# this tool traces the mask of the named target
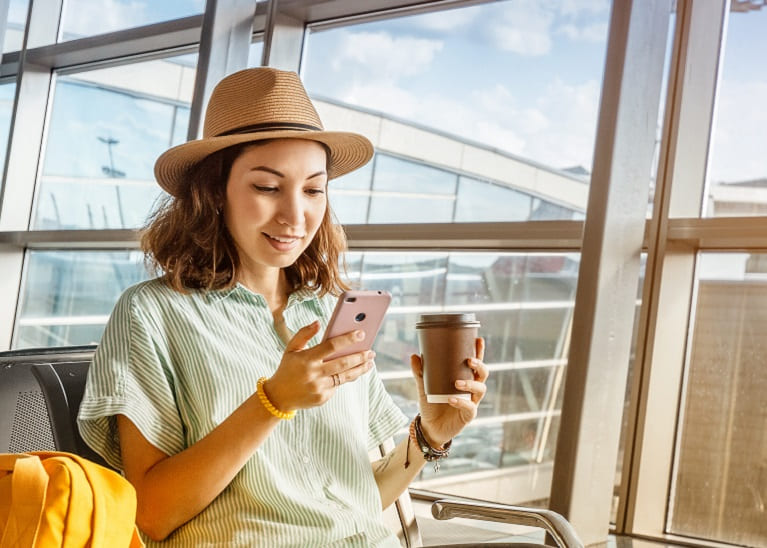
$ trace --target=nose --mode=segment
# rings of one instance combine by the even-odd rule
[[[303,197],[298,192],[285,192],[282,196],[279,205],[277,217],[277,221],[281,224],[293,227],[299,226],[303,223],[304,211]]]

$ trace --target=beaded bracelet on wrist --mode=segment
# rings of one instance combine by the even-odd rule
[[[433,462],[435,472],[438,472],[440,467],[439,460],[448,457],[450,448],[452,444],[452,439],[445,443],[441,449],[433,448],[426,439],[421,426],[421,417],[419,413],[410,424],[408,442],[408,454],[409,452],[409,445],[411,441],[418,447],[427,462]],[[405,463],[405,468],[409,467],[409,454]]]
[[[295,415],[297,411],[293,410],[288,412],[281,411],[276,408],[269,399],[264,390],[264,385],[266,381],[266,377],[260,377],[257,383],[257,395],[262,404],[270,414],[280,419],[287,420],[292,419]]]

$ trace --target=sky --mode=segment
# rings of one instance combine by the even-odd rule
[[[564,168],[579,165],[590,168],[605,50],[610,3],[600,0],[546,2],[515,0],[378,22],[310,34],[301,71],[310,93],[373,109],[491,146],[553,167]]]
[[[434,127],[558,169],[579,165],[591,170],[609,17],[609,2],[600,0],[562,0],[555,2],[512,0],[313,33],[309,37],[302,73],[311,92]],[[743,13],[733,13],[729,19],[709,167],[710,182],[741,181],[767,177],[767,156],[764,151],[767,134],[767,64],[762,54],[767,48],[767,9]]]
[[[578,166],[591,170],[610,5],[609,0],[509,0],[310,33],[301,72],[310,93],[346,102],[430,127],[555,168]],[[711,181],[733,182],[767,176],[767,157],[763,151],[767,136],[767,63],[760,53],[767,49],[767,9],[730,15],[709,168]],[[205,0],[69,0],[65,1],[64,32],[80,35],[99,33],[200,13]],[[23,22],[29,0],[10,0],[9,20]]]

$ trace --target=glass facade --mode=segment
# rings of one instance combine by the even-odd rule
[[[764,153],[763,143],[767,140],[767,112],[761,108],[756,108],[754,102],[767,95],[767,61],[757,53],[767,47],[767,36],[764,31],[767,26],[767,9],[749,9],[749,2],[734,2],[727,23],[726,41],[723,45],[723,56],[713,131],[711,137],[711,159],[708,173],[704,212],[704,216],[767,216],[767,157]]]
[[[22,46],[25,28],[26,28],[27,14],[29,7],[29,0],[10,0],[7,5],[8,9],[4,38],[2,42],[2,51],[7,52],[20,50]]]
[[[599,97],[605,53],[609,7],[607,2],[577,2],[563,3],[503,1],[310,32],[301,68],[309,93],[416,123],[430,131],[442,133],[558,170],[580,170],[588,173],[591,168]]]
[[[30,251],[27,256],[26,277],[20,307],[14,346],[18,348],[96,344],[100,340],[105,324],[118,297],[126,288],[148,277],[143,265],[143,254],[137,251],[115,252],[85,251]]]
[[[171,20],[202,13],[205,6],[205,0],[173,0],[153,1],[131,0],[66,0],[63,5],[60,41],[65,41]]]
[[[33,227],[37,229],[84,229],[131,228],[143,226],[154,202],[161,192],[154,180],[153,167],[155,158],[169,147],[186,141],[191,95],[194,81],[196,58],[195,54],[63,75],[57,78],[40,181]]]
[[[455,440],[450,456],[436,475],[431,467],[424,467],[416,483],[418,487],[515,504],[530,503],[547,497],[562,396],[563,378],[579,259],[578,254],[454,253],[419,254],[369,253],[350,256],[350,275],[364,287],[388,290],[392,295],[392,304],[376,343],[376,364],[389,392],[405,413],[412,416],[417,412],[417,398],[409,366],[409,355],[418,352],[415,326],[420,313],[443,311],[476,312],[487,347],[485,361],[491,371],[487,392],[474,425]]]
[[[515,189],[508,184],[464,176],[448,169],[432,167],[414,160],[395,157],[379,151],[371,163],[362,169],[331,182],[329,193],[331,204],[338,219],[344,224],[431,223],[470,222],[492,222],[570,219],[582,218],[584,211],[560,205]]]
[[[272,64],[299,70],[327,128],[363,132],[374,144],[377,153],[367,166],[330,183],[329,200],[339,222],[349,228],[354,251],[347,255],[349,280],[363,287],[391,291],[394,300],[375,346],[377,367],[391,396],[409,417],[418,412],[408,356],[418,351],[414,323],[422,312],[471,311],[478,315],[487,344],[488,392],[472,425],[458,437],[439,474],[426,466],[413,485],[434,492],[516,504],[547,505],[557,442],[593,433],[575,431],[561,414],[570,348],[586,342],[571,340],[571,327],[582,315],[574,304],[580,269],[594,273],[581,238],[595,237],[576,221],[600,218],[606,211],[588,211],[592,164],[609,146],[595,150],[600,101],[611,11],[628,9],[609,0],[414,2],[394,11],[386,0],[279,2],[276,33],[264,32],[264,5],[254,23],[247,64],[258,67],[269,35]],[[667,55],[653,166],[636,177],[651,178],[645,245],[630,248],[642,261],[618,461],[594,491],[610,491],[614,531],[638,538],[767,546],[767,407],[764,403],[767,255],[765,158],[767,75],[762,57],[766,3],[760,0],[700,1],[669,1]],[[217,73],[193,52],[200,48],[193,18],[182,29],[153,24],[204,13],[204,0],[66,0],[58,26],[38,9],[34,29],[58,28],[58,42],[31,48],[21,65],[13,52],[21,48],[31,0],[9,0],[0,75],[0,154],[12,169],[0,196],[0,350],[98,343],[115,300],[125,288],[148,277],[134,231],[143,225],[162,193],[152,177],[156,155],[186,139],[188,128],[198,122],[192,109],[195,78]],[[689,67],[711,70],[711,89],[688,88]],[[378,225],[389,248],[354,245],[354,234],[374,234]],[[685,139],[699,127],[708,128],[697,133],[708,149],[692,155]],[[722,11],[721,48],[707,25]],[[444,223],[445,238],[433,237],[423,223]],[[650,3],[634,2],[631,9],[649,17]],[[688,46],[714,40],[710,53]],[[706,26],[692,15],[706,5]],[[678,213],[679,203],[695,204],[693,212]],[[22,111],[13,117],[18,83]],[[618,127],[614,131],[634,137],[635,127]],[[652,46],[656,35],[647,33],[638,40]],[[605,247],[628,247],[618,238]],[[230,46],[212,40],[219,52]],[[110,38],[80,39],[108,33]]]
[[[679,434],[669,527],[672,533],[746,546],[762,546],[767,538],[767,408],[764,395],[767,391],[767,339],[764,335],[767,329],[767,253],[704,253],[699,258],[697,299]]]

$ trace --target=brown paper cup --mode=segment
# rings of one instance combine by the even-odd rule
[[[474,375],[466,360],[475,356],[475,343],[480,325],[473,313],[422,314],[416,325],[423,366],[425,392],[429,403],[448,403],[448,399],[452,397],[470,399],[470,393],[456,389],[454,384],[456,380],[473,380]]]

